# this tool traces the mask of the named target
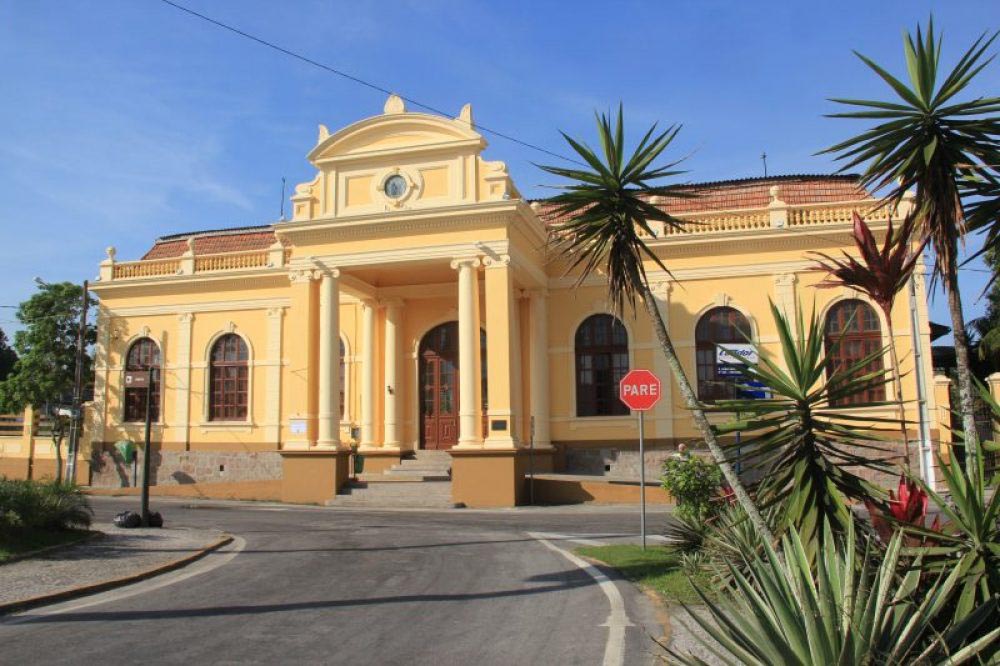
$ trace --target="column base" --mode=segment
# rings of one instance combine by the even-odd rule
[[[282,457],[282,470],[281,501],[290,503],[321,504],[334,498],[340,488],[347,483],[349,475],[348,462],[350,451],[341,449],[298,451],[285,449],[279,452]]]
[[[513,507],[527,500],[525,477],[528,467],[528,457],[525,449],[492,449],[482,448],[472,449],[457,447],[450,449],[452,457],[452,501],[473,508]]]

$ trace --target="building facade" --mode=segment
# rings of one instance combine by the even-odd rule
[[[110,247],[94,291],[100,296],[95,396],[89,415],[92,484],[118,486],[125,474],[112,444],[123,439],[142,440],[145,394],[125,384],[126,371],[156,368],[151,410],[157,484],[242,489],[240,496],[319,502],[333,499],[346,478],[351,445],[365,456],[366,474],[385,470],[417,450],[444,450],[451,455],[452,499],[470,506],[505,506],[521,502],[528,446],[538,469],[629,477],[635,461],[636,420],[617,400],[617,379],[630,368],[650,368],[663,379],[663,399],[645,421],[654,456],[669,453],[678,442],[697,440],[697,433],[675,389],[646,314],[616,318],[607,309],[606,284],[598,274],[578,286],[560,258],[546,252],[548,207],[522,198],[502,162],[484,160],[485,139],[475,130],[469,105],[454,119],[406,111],[400,98],[392,96],[383,112],[332,133],[323,126],[307,159],[317,168],[315,178],[294,188],[291,219],[260,227],[188,233],[162,238],[138,261],[121,261]],[[661,229],[647,242],[672,270],[672,277],[649,264],[653,293],[691,379],[705,401],[733,396],[734,383],[717,361],[716,345],[754,339],[768,352],[779,349],[769,301],[788,313],[815,308],[832,334],[852,325],[841,355],[857,357],[888,342],[888,323],[866,297],[845,289],[820,289],[808,252],[851,250],[850,215],[858,210],[882,230],[890,213],[847,176],[788,176],[691,185],[698,197],[659,204],[693,223],[685,233]],[[923,281],[917,279],[916,313],[902,297],[893,314],[907,397],[916,398],[917,373],[932,387],[927,312]],[[929,388],[928,411],[937,430],[933,388]],[[914,424],[919,418],[915,401],[910,408]]]

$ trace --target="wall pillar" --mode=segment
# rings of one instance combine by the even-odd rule
[[[658,438],[674,438],[674,412],[673,395],[674,378],[659,344],[655,331],[651,331],[651,341],[653,345],[653,368],[654,372],[661,382],[661,399],[654,408],[652,414],[654,427],[651,435]],[[672,282],[663,281],[651,286],[656,307],[668,332],[670,328],[669,310]]]
[[[190,449],[190,407],[191,397],[190,393],[191,385],[191,342],[194,313],[180,313],[178,318],[177,366],[176,377],[175,413],[174,418],[186,451]]]
[[[774,300],[775,304],[787,320],[793,336],[798,334],[797,304],[796,291],[796,286],[797,276],[793,273],[782,273],[774,276]]]
[[[939,454],[945,462],[950,460],[952,436],[951,427],[951,406],[950,393],[951,379],[944,375],[935,375],[933,388],[936,413],[933,425],[938,429]]]
[[[548,338],[547,290],[536,290],[529,293],[530,305],[530,356],[529,373],[531,410],[534,421],[534,445],[537,449],[550,447],[550,412]]]
[[[287,358],[288,364],[287,380],[282,391],[283,414],[287,420],[287,428],[282,439],[282,450],[304,450],[316,444],[318,437],[317,415],[319,410],[319,334],[320,323],[317,278],[321,274],[312,266],[299,266],[289,270],[289,278],[292,284],[290,313],[296,317],[297,325],[288,332]]]
[[[266,315],[268,320],[267,347],[267,354],[268,364],[266,374],[265,401],[265,419],[264,430],[266,441],[278,446],[281,438],[280,428],[281,412],[282,350],[282,329],[284,309],[280,307],[268,308]]]
[[[475,371],[478,366],[477,359],[479,347],[479,326],[475,316],[476,309],[475,302],[478,298],[478,275],[476,270],[480,264],[477,258],[458,259],[451,263],[452,268],[458,270],[459,361],[459,409],[460,413],[458,447],[479,447],[482,441],[480,434],[481,425],[477,421],[478,411],[476,401],[477,397],[476,382],[480,381]],[[492,344],[492,340],[488,340],[488,349]],[[492,401],[492,384],[490,388]]]
[[[520,365],[518,338],[518,320],[513,289],[513,272],[509,256],[504,255],[497,258],[487,257],[484,261],[485,266],[487,350],[488,406],[488,431],[485,445],[490,448],[516,448],[519,444],[517,436],[517,421],[519,417],[516,400],[517,392],[514,383],[519,375],[514,365]]]
[[[361,380],[361,436],[360,447],[371,448],[376,445],[375,438],[374,418],[376,397],[375,392],[375,346],[376,342],[375,317],[375,303],[369,300],[364,300],[362,307],[362,357]]]
[[[319,322],[319,371],[318,428],[317,447],[328,448],[336,448],[339,444],[339,397],[340,393],[339,356],[339,271],[335,269],[328,269],[322,272],[320,287]]]
[[[399,394],[402,386],[400,369],[403,301],[396,299],[387,302],[385,307],[384,356],[384,448],[400,448],[400,408],[402,404]]]

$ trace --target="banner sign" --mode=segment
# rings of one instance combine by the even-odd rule
[[[125,388],[140,389],[144,389],[148,388],[149,382],[149,373],[145,370],[141,370],[137,371],[126,371],[124,378]]]

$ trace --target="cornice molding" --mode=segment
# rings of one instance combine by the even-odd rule
[[[274,298],[270,299],[256,299],[240,301],[225,301],[185,304],[140,306],[116,308],[110,307],[107,310],[109,318],[171,314],[175,314],[179,317],[186,315],[193,315],[198,313],[255,310],[264,309],[270,310],[287,308],[291,306],[291,298]]]

